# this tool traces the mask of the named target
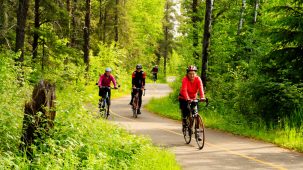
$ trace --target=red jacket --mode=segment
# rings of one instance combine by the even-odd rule
[[[188,100],[192,99],[191,100],[197,99],[197,94],[199,91],[200,97],[201,98],[205,98],[204,93],[203,86],[201,78],[197,76],[195,77],[193,82],[190,82],[190,81],[187,76],[183,78],[182,82],[182,86],[180,90],[180,93],[179,98],[181,99]]]
[[[104,75],[101,75],[98,82],[98,86],[101,87],[101,86],[110,87],[110,83],[113,82],[113,83],[116,88],[117,83],[116,85],[116,81],[115,79],[111,74],[108,78],[106,75],[107,74],[102,74]]]

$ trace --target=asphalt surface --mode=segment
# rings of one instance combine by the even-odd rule
[[[177,160],[183,169],[188,170],[209,170],[230,169],[234,170],[251,169],[290,169],[303,170],[303,154],[284,149],[271,144],[242,137],[209,129],[206,129],[206,144],[202,150],[198,150],[194,138],[189,145],[185,144],[181,130],[181,123],[177,121],[172,120],[158,116],[143,109],[141,114],[136,119],[132,117],[132,112],[131,108],[128,104],[130,100],[130,96],[113,100],[111,113],[109,120],[121,125],[132,133],[150,137],[155,145],[168,148],[175,153]],[[167,84],[147,84],[146,97],[142,97],[145,105],[152,97],[161,97],[169,94],[171,90]]]

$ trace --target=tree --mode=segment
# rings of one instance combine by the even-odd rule
[[[212,14],[214,2],[214,0],[206,0],[206,7],[205,16],[204,29],[203,40],[202,57],[202,69],[201,76],[203,83],[204,87],[206,87],[206,83],[207,77],[206,73],[207,69],[208,62],[209,50],[211,34],[212,18]]]
[[[119,8],[118,10],[119,6],[119,0],[116,0],[116,2],[115,6],[116,4],[115,9],[115,21],[114,25],[115,37],[114,39],[116,43],[118,43],[119,37],[118,25],[119,23]]]
[[[239,35],[240,34],[243,27],[244,19],[244,15],[246,7],[246,0],[242,0],[242,4],[241,8],[240,17],[239,21],[237,34]]]
[[[255,0],[254,9],[254,14],[253,23],[256,24],[258,15],[259,6],[260,0]]]
[[[23,62],[24,60],[24,48],[25,30],[27,15],[27,13],[29,5],[29,0],[19,0],[19,4],[17,12],[17,18],[16,35],[16,39],[15,52],[21,51],[21,54],[18,60],[18,61]]]
[[[34,62],[37,57],[38,53],[39,40],[39,36],[40,20],[40,14],[39,10],[40,4],[40,0],[35,0],[35,4],[34,9],[35,19],[34,24],[35,28],[33,38],[33,58]]]
[[[192,18],[191,16],[193,31],[193,49],[194,47],[193,56],[196,59],[200,58],[199,57],[199,55],[196,48],[197,48],[199,43],[198,30],[198,25],[197,27],[198,21],[198,0],[193,0],[192,3]]]
[[[167,63],[169,56],[172,52],[173,36],[173,31],[174,23],[173,13],[175,13],[174,7],[173,9],[174,4],[171,0],[167,0],[165,6],[165,14],[163,23],[164,35],[164,39],[162,42],[163,56],[164,64],[163,62],[163,67],[164,75],[166,76],[167,67]]]
[[[89,71],[89,54],[90,44],[89,46],[90,40],[90,14],[91,4],[90,0],[86,0],[86,8],[85,23],[85,27],[83,28],[84,34],[83,33],[84,37],[84,45],[83,49],[84,55],[84,62],[86,65],[86,71]]]

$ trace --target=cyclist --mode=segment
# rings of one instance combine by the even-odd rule
[[[99,89],[99,96],[103,98],[105,98],[106,91],[107,93],[108,91],[108,95],[109,101],[107,101],[108,105],[109,107],[111,103],[110,102],[111,92],[110,88],[102,88],[105,87],[110,87],[111,81],[114,85],[114,88],[117,89],[117,84],[115,78],[111,75],[112,69],[110,68],[106,68],[105,71],[105,73],[101,75],[100,76],[98,83]]]
[[[158,70],[158,65],[155,65],[152,70],[151,73],[152,71],[152,73],[155,78],[155,80],[157,80],[157,76],[158,72],[159,68]]]
[[[145,84],[146,73],[143,71],[142,70],[142,66],[143,65],[139,64],[137,65],[136,66],[136,71],[133,72],[132,77],[132,85],[133,89],[131,95],[131,99],[130,104],[131,106],[133,102],[133,98],[135,94],[135,93],[134,89],[136,88],[140,88],[139,93],[139,106],[138,104],[139,109],[138,110],[138,114],[141,114],[140,107],[141,109],[142,101],[142,96]]]
[[[199,92],[200,97],[200,101],[205,101],[205,99],[202,81],[200,77],[196,75],[197,69],[197,67],[195,66],[189,66],[187,69],[187,75],[183,78],[182,82],[182,86],[180,90],[179,98],[179,102],[182,115],[182,127],[183,125],[183,128],[186,123],[186,117],[190,114],[190,110],[188,108],[188,103],[191,103],[191,101],[197,99],[197,93]]]

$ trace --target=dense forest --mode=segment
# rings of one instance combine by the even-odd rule
[[[173,105],[177,99],[181,79],[185,74],[186,65],[197,64],[207,95],[211,102],[208,112],[213,114],[215,121],[209,121],[209,126],[220,128],[220,118],[234,125],[222,129],[245,135],[246,128],[256,131],[261,129],[269,133],[273,131],[285,137],[282,141],[272,141],[291,148],[302,150],[303,110],[303,0],[238,0],[234,1],[222,0],[88,0],[83,1],[75,0],[0,0],[0,163],[0,168],[40,168],[45,167],[64,168],[81,167],[97,169],[119,169],[124,168],[139,169],[146,165],[145,159],[133,163],[140,155],[156,156],[149,164],[150,168],[156,164],[167,168],[168,161],[172,168],[176,166],[172,155],[161,149],[156,152],[150,141],[127,134],[125,131],[87,114],[86,103],[97,103],[97,91],[94,84],[105,67],[111,67],[121,87],[118,95],[130,94],[130,75],[137,63],[143,64],[143,69],[149,72],[153,65],[159,65],[161,80],[167,75],[174,75],[178,78],[176,83],[172,84],[174,91],[162,104]],[[19,150],[24,108],[24,103],[30,99],[34,86],[43,79],[55,84],[57,93],[55,126],[43,143],[36,142],[31,151],[30,160],[24,158],[28,155]],[[108,138],[108,134],[99,129],[105,129],[121,140],[97,141],[100,137]],[[235,128],[240,128],[243,133],[238,132]]]

